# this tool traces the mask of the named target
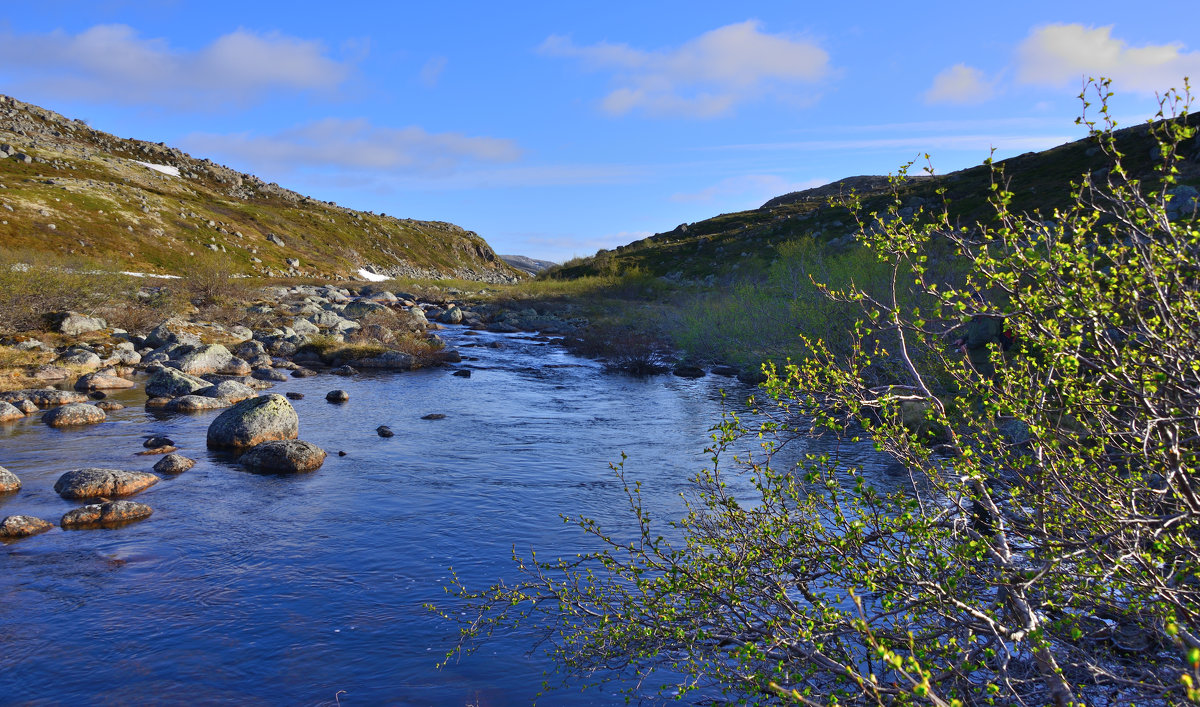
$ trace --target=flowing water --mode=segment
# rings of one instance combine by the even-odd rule
[[[219,412],[175,414],[145,410],[139,389],[109,396],[129,406],[94,427],[57,430],[41,424],[36,416],[0,426],[0,463],[22,479],[23,490],[0,499],[0,517],[26,513],[54,521],[75,505],[54,495],[53,484],[65,470],[87,466],[148,470],[159,457],[134,456],[149,435],[167,435],[197,466],[134,497],[155,509],[149,520],[115,530],[53,531],[0,547],[0,704],[304,704],[525,705],[537,696],[550,663],[534,634],[515,630],[486,643],[477,653],[440,669],[436,665],[456,640],[457,628],[422,606],[431,602],[456,611],[454,599],[444,592],[452,568],[474,588],[516,577],[511,548],[549,558],[585,550],[589,539],[558,516],[587,514],[617,529],[631,525],[621,486],[607,466],[627,452],[629,474],[645,483],[648,505],[658,518],[678,514],[689,477],[706,464],[710,430],[726,407],[752,392],[731,378],[630,377],[603,373],[599,366],[529,337],[449,330],[445,337],[460,345],[474,376],[460,379],[444,369],[346,378],[324,375],[277,384],[272,392],[299,391],[300,436],[332,453],[317,472],[293,476],[248,474],[227,455],[205,450],[206,427]],[[541,704],[608,704],[618,698],[610,692],[567,689],[544,695]],[[349,391],[350,402],[334,406],[323,399],[335,387]],[[374,429],[386,423],[396,436],[381,439]],[[432,412],[446,419],[421,420]]]

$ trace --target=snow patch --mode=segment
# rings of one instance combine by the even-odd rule
[[[365,268],[360,268],[358,271],[358,275],[364,280],[371,282],[380,282],[392,279],[388,276],[378,274],[370,271]]]
[[[179,177],[180,175],[180,171],[178,167],[167,165],[163,165],[144,162],[134,160],[135,163],[146,167],[150,169],[170,176]]]
[[[178,276],[166,274],[159,274],[125,271],[121,271],[121,274],[136,277],[146,277],[166,279],[181,279],[181,276]]]

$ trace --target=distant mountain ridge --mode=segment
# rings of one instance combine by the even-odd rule
[[[531,275],[535,275],[540,272],[558,264],[551,261],[535,259],[521,255],[500,255],[499,257],[511,266],[515,268]]]
[[[85,255],[113,262],[131,270],[184,275],[198,260],[215,259],[234,273],[279,276],[353,277],[360,268],[391,276],[448,277],[495,282],[514,281],[523,275],[503,262],[480,236],[451,223],[405,219],[350,209],[309,197],[160,143],[119,138],[49,110],[0,95],[0,245],[12,249]]]

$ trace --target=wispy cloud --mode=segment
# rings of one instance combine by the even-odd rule
[[[675,193],[669,199],[674,202],[691,203],[710,203],[719,199],[734,198],[756,205],[764,200],[783,194],[824,184],[829,180],[810,180],[803,182],[793,182],[775,174],[751,174],[726,178],[700,191]]]
[[[446,67],[448,59],[444,56],[433,56],[423,66],[419,73],[419,79],[421,84],[429,88],[435,87],[438,83]]]
[[[1112,36],[1113,26],[1090,27],[1079,24],[1052,24],[1035,28],[1016,50],[1018,66],[1017,78],[1021,83],[1054,87],[1078,85],[1082,77],[1105,77],[1113,79],[1116,89],[1146,94],[1181,86],[1184,76],[1200,77],[1200,51],[1186,51],[1182,42],[1132,47],[1124,40]]]
[[[979,69],[960,63],[941,71],[935,78],[932,85],[924,94],[925,102],[933,104],[941,103],[962,104],[982,103],[996,94],[995,81],[989,81]]]
[[[365,119],[342,120],[330,118],[300,125],[274,134],[260,135],[249,133],[227,134],[194,133],[185,137],[182,142],[185,148],[193,152],[235,157],[238,162],[269,171],[290,171],[300,169],[325,169],[376,172],[402,172],[422,174],[450,174],[466,163],[488,162],[493,163],[513,162],[521,156],[521,150],[514,141],[500,138],[467,136],[459,133],[431,133],[418,126],[395,128],[375,126]]]
[[[1045,150],[1082,137],[1061,135],[1005,135],[971,134],[967,135],[943,135],[853,139],[795,141],[791,142],[751,143],[719,146],[711,149],[718,150],[774,151],[790,150],[795,151],[874,150],[883,149],[909,149],[926,152],[942,149],[951,150],[987,150],[992,147],[1002,150]]]
[[[791,101],[804,98],[804,88],[818,83],[831,74],[829,54],[813,41],[784,34],[765,34],[759,21],[750,20],[709,31],[677,47],[650,51],[604,42],[588,45],[576,45],[570,37],[551,35],[537,48],[542,55],[577,59],[589,70],[612,71],[615,88],[601,100],[602,110],[613,115],[625,115],[639,110],[651,115],[708,118],[730,114],[741,103],[769,96]]]
[[[241,29],[219,37],[195,52],[174,48],[164,39],[144,38],[126,24],[96,25],[79,33],[18,34],[0,29],[0,70],[14,79],[16,91],[50,94],[56,97],[128,104],[145,104],[175,109],[215,108],[255,102],[272,92],[330,92],[340,87],[353,72],[353,65],[330,58],[321,42],[274,33],[260,34]]]

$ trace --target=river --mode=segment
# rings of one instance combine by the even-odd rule
[[[151,519],[115,530],[53,531],[0,547],[0,704],[274,704],[525,705],[534,700],[551,665],[534,634],[515,630],[486,643],[479,652],[440,669],[435,666],[457,639],[456,627],[422,607],[429,602],[454,610],[453,598],[444,592],[451,566],[467,584],[479,587],[516,576],[510,550],[535,548],[544,559],[585,549],[588,538],[558,515],[588,514],[615,528],[630,527],[621,487],[607,466],[626,451],[629,475],[644,482],[648,504],[657,517],[677,514],[690,476],[706,464],[710,429],[725,407],[753,391],[730,378],[631,377],[606,373],[597,365],[533,337],[451,329],[442,334],[466,356],[471,378],[454,377],[445,369],[341,378],[326,374],[277,384],[272,392],[299,391],[300,437],[331,452],[322,469],[298,476],[248,474],[226,455],[204,449],[207,425],[219,412],[175,414],[144,409],[141,389],[110,395],[128,406],[92,428],[52,429],[33,417],[0,425],[0,463],[22,479],[23,490],[0,499],[0,515],[28,514],[54,521],[76,504],[60,499],[51,488],[62,472],[87,465],[148,471],[158,457],[135,456],[148,436],[167,435],[197,466],[134,497],[155,508]],[[541,704],[609,704],[618,698],[611,692],[567,689],[544,695]],[[349,403],[326,403],[327,390],[348,390]],[[390,425],[396,436],[378,437],[377,426]]]

